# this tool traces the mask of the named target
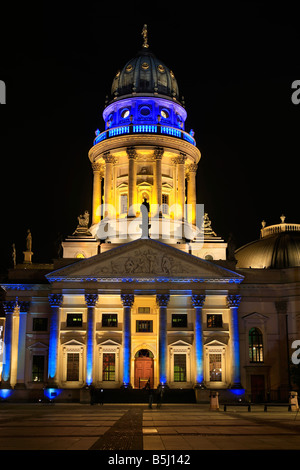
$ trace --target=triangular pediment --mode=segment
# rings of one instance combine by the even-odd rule
[[[72,339],[68,341],[64,343],[63,342],[63,346],[81,346],[81,347],[85,345],[81,342],[77,340],[73,339]]]
[[[115,346],[120,347],[120,344],[110,339],[104,341],[100,343],[99,344],[99,345],[104,346]]]
[[[57,281],[104,281],[114,280],[123,281],[134,281],[154,279],[162,282],[170,280],[180,280],[188,282],[205,282],[205,281],[238,283],[243,280],[243,276],[226,268],[217,265],[210,261],[204,260],[174,247],[152,239],[139,239],[122,245],[94,256],[77,262],[73,264],[50,273],[46,276],[50,282]]]
[[[241,317],[246,320],[253,319],[253,320],[258,319],[262,321],[264,321],[268,320],[268,317],[265,315],[258,312],[252,312],[243,316]]]
[[[46,344],[39,342],[37,342],[33,344],[28,347],[29,350],[46,350],[44,351],[48,350],[48,346]]]
[[[224,335],[215,335],[211,336],[204,341],[204,345],[207,346],[223,346],[228,344],[228,341],[229,337]]]
[[[224,337],[224,340],[216,339],[211,339],[207,342],[205,344],[206,347],[217,347],[222,346],[222,347],[228,344],[228,337]]]
[[[182,340],[179,340],[175,342],[170,344],[171,347],[190,347],[191,345],[191,344],[187,342]]]

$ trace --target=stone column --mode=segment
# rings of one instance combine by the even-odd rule
[[[278,335],[279,341],[278,345],[279,357],[279,366],[280,388],[284,395],[289,390],[291,390],[290,369],[289,365],[291,356],[289,352],[288,330],[287,301],[283,300],[284,301],[275,301],[275,305],[277,313],[278,325]]]
[[[95,307],[98,300],[98,294],[85,294],[85,300],[87,307],[87,322],[86,345],[86,381],[87,385],[91,385],[93,381],[93,374],[94,354],[95,332]]]
[[[198,295],[192,295],[192,303],[195,310],[195,325],[194,329],[195,333],[195,345],[196,367],[196,386],[203,386],[204,379],[203,349],[202,321],[202,308],[205,301],[205,295],[201,295],[197,294]]]
[[[184,213],[185,197],[185,164],[186,156],[182,152],[180,156],[176,158],[177,165],[178,171],[177,169],[178,179],[177,199],[178,207],[178,213],[177,217],[179,220],[183,220],[185,215]]]
[[[241,299],[241,295],[227,295],[227,304],[230,309],[230,341],[231,345],[232,367],[232,375],[231,388],[242,388],[241,382],[240,371],[240,357],[239,334],[238,309]]]
[[[101,171],[101,164],[99,163],[92,163],[93,175],[94,176],[93,183],[93,193],[92,214],[92,223],[93,225],[99,223],[101,219],[101,182],[102,178]]]
[[[154,149],[155,171],[155,176],[156,182],[155,180],[156,198],[157,209],[155,212],[154,216],[158,217],[162,217],[162,210],[161,212],[162,204],[162,157],[164,152],[163,148],[158,147]]]
[[[112,194],[112,190],[113,168],[113,163],[115,162],[115,158],[111,155],[109,151],[103,155],[103,158],[105,162],[104,185],[104,211],[103,216],[106,217],[112,217],[113,213],[112,212],[113,207]]]
[[[187,202],[191,207],[191,211],[188,215],[188,222],[194,225],[196,225],[196,178],[197,164],[192,164],[190,165],[189,166],[189,171],[188,176],[189,174],[188,185]]]
[[[126,150],[128,157],[128,217],[135,217],[136,215],[136,211],[134,207],[134,205],[136,202],[136,180],[135,161],[137,156],[136,151],[132,146],[131,148],[127,148]]]
[[[166,385],[167,381],[167,306],[170,298],[170,294],[158,294],[156,297],[159,308],[159,381],[161,385]]]
[[[30,302],[24,301],[18,302],[20,311],[19,314],[19,328],[18,349],[17,372],[15,389],[16,387],[22,389],[26,388],[25,385],[25,361],[26,339],[26,334],[27,314],[29,311],[30,306]]]
[[[121,294],[121,298],[123,305],[123,335],[122,339],[123,345],[123,386],[127,388],[131,388],[132,386],[130,381],[131,369],[131,308],[133,304],[134,300],[134,294]]]
[[[0,319],[0,382],[1,384],[2,379],[3,362],[5,361],[4,352],[5,331],[5,324],[6,320],[5,316],[1,316]]]
[[[3,307],[6,315],[5,328],[4,345],[3,358],[2,381],[2,388],[12,388],[13,384],[11,383],[11,379],[13,356],[18,352],[13,349],[18,346],[14,344],[14,315],[19,313],[19,309],[17,300],[15,301],[3,301]]]
[[[58,383],[57,371],[58,355],[59,342],[60,320],[60,308],[62,304],[63,300],[63,294],[50,294],[48,298],[52,310],[51,314],[50,325],[49,348],[48,365],[48,386],[57,387]]]

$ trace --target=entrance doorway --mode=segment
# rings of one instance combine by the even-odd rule
[[[142,389],[146,384],[150,378],[150,385],[153,389],[154,381],[154,372],[153,359],[153,355],[150,350],[145,349],[141,349],[136,353],[135,358],[135,365],[134,386],[135,388]]]
[[[264,375],[251,375],[251,401],[256,403],[265,401],[265,379]]]

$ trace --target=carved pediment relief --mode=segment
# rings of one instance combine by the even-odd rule
[[[239,282],[244,278],[234,272],[205,260],[196,257],[173,247],[152,239],[140,239],[120,246],[103,253],[78,262],[74,264],[51,273],[47,277],[50,281],[83,279],[92,280],[115,278],[130,278],[167,278],[172,277],[176,278],[180,277],[188,279],[203,280],[208,280],[232,282]]]

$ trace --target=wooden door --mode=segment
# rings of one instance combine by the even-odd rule
[[[135,388],[143,388],[149,379],[150,379],[150,384],[152,389],[153,387],[153,359],[149,357],[137,357],[135,360]]]
[[[264,375],[251,375],[251,400],[254,402],[264,402],[265,400],[265,379]]]

